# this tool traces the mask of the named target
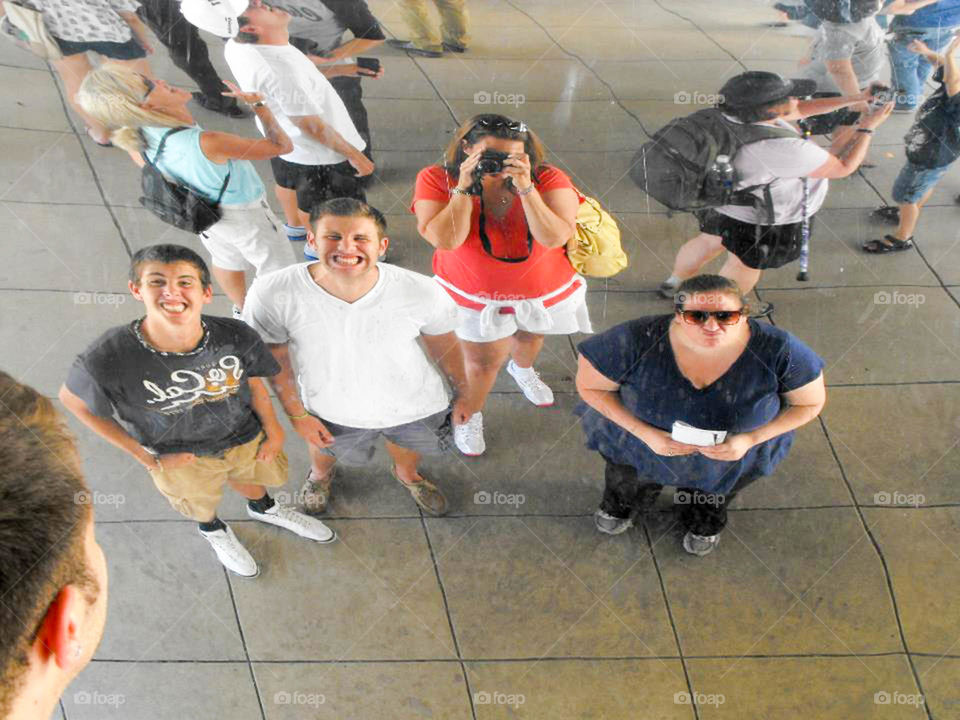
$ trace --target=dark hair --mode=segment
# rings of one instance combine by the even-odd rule
[[[131,261],[129,279],[133,284],[139,286],[141,278],[142,267],[145,263],[154,262],[168,264],[176,262],[186,262],[192,264],[197,270],[203,289],[209,288],[211,284],[211,277],[209,269],[202,257],[191,249],[184,246],[173,244],[159,244],[142,248],[135,253]]]
[[[463,148],[465,140],[467,145],[472,145],[484,137],[492,137],[511,140],[521,140],[524,144],[524,152],[529,156],[532,180],[536,181],[536,172],[544,164],[545,152],[543,145],[538,136],[524,124],[502,115],[486,113],[474,116],[459,126],[445,151],[443,166],[451,177],[457,179],[459,175],[459,167],[467,156]],[[518,126],[523,130],[512,129]]]
[[[236,42],[244,44],[256,44],[259,40],[259,35],[256,33],[238,31],[234,39]],[[241,15],[236,18],[237,26],[239,28],[250,23],[250,18],[244,15]]]
[[[674,295],[675,309],[680,310],[688,299],[693,299],[696,295],[714,293],[734,296],[740,300],[744,311],[750,313],[750,304],[737,283],[730,279],[719,275],[709,274],[702,274],[684,280],[678,287]]]
[[[314,206],[310,214],[310,222],[312,227],[316,228],[316,222],[324,216],[347,217],[365,217],[374,221],[378,230],[378,235],[381,239],[386,233],[387,225],[385,217],[379,210],[355,198],[342,197],[327,200]]]
[[[89,494],[73,439],[49,398],[0,371],[0,561],[0,717],[6,717],[28,670],[30,649],[51,603],[65,585],[77,585],[92,604],[101,590],[87,563],[85,536],[91,517]]]
[[[748,107],[737,107],[729,105],[725,103],[720,103],[716,106],[722,112],[733,117],[743,123],[755,123],[775,119],[780,114],[772,110],[787,102],[790,98],[784,98],[778,100],[760,105]]]

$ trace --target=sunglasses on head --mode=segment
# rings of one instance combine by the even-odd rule
[[[527,132],[528,129],[524,122],[511,120],[497,116],[495,117],[484,117],[477,121],[476,126],[486,129],[492,129],[505,128],[511,131],[520,133]]]
[[[731,325],[736,324],[740,320],[744,313],[743,309],[737,310],[705,311],[706,310],[686,310],[678,306],[676,310],[687,324],[696,325],[704,325],[712,315],[720,325]]]

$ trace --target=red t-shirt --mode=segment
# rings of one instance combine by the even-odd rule
[[[480,197],[472,197],[473,207],[470,231],[464,243],[455,250],[436,250],[433,259],[433,270],[436,275],[469,294],[496,299],[524,299],[541,297],[560,288],[571,280],[576,273],[566,256],[565,247],[547,248],[534,240],[528,258],[522,262],[512,263],[498,260],[484,250],[479,232]],[[528,255],[527,237],[528,227],[520,198],[515,197],[506,216],[500,221],[487,211],[485,219],[485,231],[494,255],[507,258],[522,258]],[[422,169],[417,176],[414,197],[410,207],[412,213],[417,200],[449,202],[451,190],[457,183],[441,166],[433,165]],[[561,188],[574,188],[567,175],[555,167],[543,166],[537,173],[536,189],[541,193]],[[450,292],[456,302],[467,307],[482,307]]]

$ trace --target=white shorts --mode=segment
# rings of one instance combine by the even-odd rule
[[[221,206],[222,219],[198,236],[211,255],[212,265],[226,270],[243,271],[252,265],[258,275],[285,267],[297,262],[296,255],[281,225],[264,198],[247,206]]]
[[[480,311],[457,304],[458,326],[455,331],[458,338],[464,341],[482,343],[497,341],[511,336],[519,330],[532,332],[519,321],[514,313],[495,313],[492,320],[493,326],[487,335],[481,335]],[[577,291],[557,303],[546,308],[552,322],[552,327],[547,330],[538,330],[535,334],[552,335],[568,335],[578,332],[589,333],[593,332],[587,313],[585,285],[583,291]]]

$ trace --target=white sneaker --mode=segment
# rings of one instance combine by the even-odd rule
[[[273,506],[265,512],[261,513],[254,510],[247,504],[247,513],[251,518],[289,530],[302,537],[313,540],[319,543],[330,543],[337,539],[336,533],[319,520],[275,501]]]
[[[554,405],[554,396],[552,390],[542,381],[534,368],[519,368],[511,358],[507,366],[507,371],[514,379],[526,398],[537,407],[545,407]]]
[[[485,450],[485,442],[483,434],[483,420],[481,412],[475,412],[467,422],[461,425],[453,425],[454,444],[465,456],[480,456]]]
[[[259,568],[256,562],[235,535],[230,526],[224,529],[207,532],[199,530],[200,534],[211,544],[219,560],[228,570],[241,577],[250,578],[256,577],[259,573]]]
[[[688,553],[702,557],[713,551],[718,544],[720,540],[719,534],[710,536],[701,536],[688,531],[683,538],[683,547]]]

